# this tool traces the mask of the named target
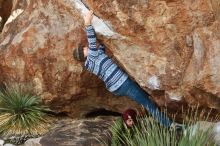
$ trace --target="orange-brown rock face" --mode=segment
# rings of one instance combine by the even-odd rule
[[[104,108],[116,111],[121,110],[130,105],[135,105],[125,97],[121,98],[112,96],[104,87],[103,83],[95,77],[83,69],[82,65],[72,59],[72,49],[76,47],[80,41],[86,44],[85,32],[83,24],[83,13],[87,11],[87,7],[94,10],[95,16],[93,24],[98,34],[98,39],[103,42],[132,78],[138,82],[146,91],[150,92],[156,102],[161,106],[167,105],[170,108],[176,108],[175,101],[188,104],[199,104],[205,107],[211,108],[220,109],[220,67],[219,63],[220,53],[220,28],[219,24],[220,20],[220,8],[218,0],[196,0],[192,1],[188,0],[179,1],[175,0],[156,0],[152,1],[142,0],[95,0],[39,0],[37,1],[26,1],[21,5],[17,4],[13,10],[16,12],[11,20],[5,25],[0,38],[1,60],[0,66],[1,74],[0,81],[3,83],[20,83],[29,86],[47,103],[53,105],[54,109],[71,113],[73,117],[80,115],[96,108]]]
[[[126,97],[120,98],[115,97],[104,88],[104,84],[95,77],[83,69],[82,65],[72,59],[72,50],[82,41],[86,42],[83,21],[77,9],[75,9],[73,4],[67,1],[53,0],[49,1],[41,0],[43,1],[28,2],[14,11],[13,17],[6,24],[1,35],[0,42],[1,53],[0,57],[2,61],[0,62],[1,75],[0,79],[1,83],[5,83],[10,84],[19,83],[32,89],[36,94],[40,95],[44,102],[52,106],[53,110],[68,112],[71,116],[75,117],[83,115],[90,111],[101,108],[104,108],[108,110],[120,111],[130,105],[135,105],[134,102],[128,100]]]

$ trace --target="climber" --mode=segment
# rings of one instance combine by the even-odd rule
[[[126,136],[130,138],[133,138],[135,133],[135,126],[136,128],[138,127],[137,120],[137,112],[133,109],[129,108],[125,110],[121,115],[110,128],[110,130],[112,137],[111,146],[118,146],[122,144],[122,145],[126,145]]]
[[[73,51],[73,55],[76,60],[81,61],[85,61],[85,68],[89,71],[96,75],[102,80],[104,81],[107,89],[115,95],[118,96],[127,96],[131,98],[131,99],[144,106],[153,117],[161,124],[166,127],[170,127],[174,122],[172,122],[166,115],[161,112],[160,112],[158,108],[151,100],[149,94],[144,91],[137,83],[130,79],[126,73],[117,65],[114,63],[112,59],[105,54],[105,49],[104,45],[99,45],[98,49],[97,50],[96,37],[95,32],[92,25],[91,26],[91,22],[93,18],[93,11],[89,11],[84,18],[84,21],[86,29],[88,42],[88,47],[86,46],[81,45]]]

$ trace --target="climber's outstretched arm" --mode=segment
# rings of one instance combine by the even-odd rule
[[[97,57],[98,55],[98,53],[96,45],[96,36],[95,31],[92,25],[91,24],[93,17],[93,11],[89,11],[84,18],[85,26],[86,26],[87,38],[89,46],[89,50],[88,55],[91,55],[93,57]]]

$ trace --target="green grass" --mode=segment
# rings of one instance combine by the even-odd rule
[[[170,128],[166,128],[162,126],[151,117],[149,116],[139,117],[137,121],[138,121],[134,130],[134,134],[132,138],[123,133],[120,133],[120,138],[117,139],[121,140],[126,146],[216,146],[215,142],[213,141],[211,136],[213,130],[213,126],[207,127],[209,128],[204,128],[199,121],[207,121],[209,118],[210,120],[209,115],[211,111],[206,114],[205,115],[204,111],[199,112],[199,110],[195,108],[189,108],[186,112],[186,119],[183,120],[183,125],[184,123],[183,129],[178,131],[175,129]],[[117,122],[116,122],[111,126],[111,134],[117,131],[113,129],[118,129],[117,127],[119,126]],[[98,139],[101,144],[105,146],[110,145],[105,141],[99,138],[100,139]]]
[[[35,137],[42,134],[46,132],[48,128],[49,119],[47,114],[48,108],[42,105],[41,104],[39,97],[22,91],[21,89],[17,88],[13,89],[2,90],[0,93],[0,135],[7,138],[12,137],[17,137],[19,140],[14,143],[21,143],[18,141],[22,141],[21,139],[25,138],[26,137]]]

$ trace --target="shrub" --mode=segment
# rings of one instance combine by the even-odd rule
[[[26,138],[35,137],[42,134],[47,130],[49,119],[47,114],[48,108],[42,105],[41,106],[40,100],[37,96],[29,94],[24,92],[20,89],[17,88],[13,89],[1,90],[0,95],[0,134],[4,137],[9,139],[16,144],[22,143],[22,142],[26,140]]]

